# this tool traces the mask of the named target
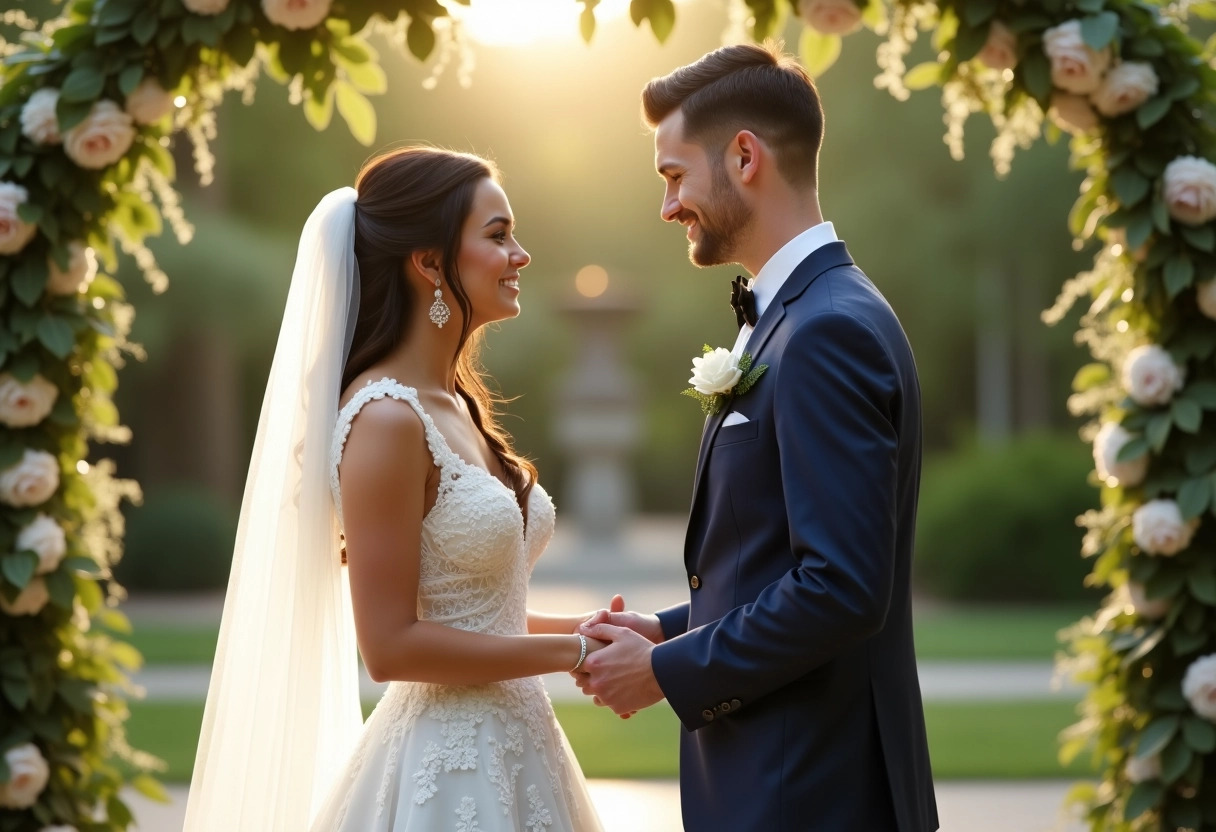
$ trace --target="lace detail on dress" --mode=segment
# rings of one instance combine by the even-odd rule
[[[456,811],[458,818],[458,822],[454,832],[480,832],[481,828],[476,818],[476,803],[473,798],[467,796],[462,798],[460,805]]]
[[[535,784],[529,786],[527,790],[530,812],[526,822],[526,829],[530,832],[541,832],[542,827],[550,827],[553,822],[551,812],[544,804],[537,787]]]

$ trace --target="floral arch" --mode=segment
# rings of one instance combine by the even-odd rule
[[[127,830],[133,819],[118,791],[128,783],[154,797],[163,793],[149,759],[124,741],[128,676],[141,658],[120,636],[130,632],[110,570],[121,554],[121,499],[139,495],[107,462],[86,463],[90,444],[127,438],[112,400],[133,313],[115,279],[118,247],[132,255],[155,287],[166,281],[143,242],[167,221],[183,244],[192,234],[174,191],[170,136],[184,130],[194,141],[196,169],[207,182],[216,103],[262,71],[287,85],[310,123],[324,129],[336,109],[362,143],[375,138],[375,113],[366,96],[384,92],[385,78],[365,34],[380,30],[419,60],[450,43],[450,10],[435,0],[71,0],[60,18],[43,23],[9,10],[1,22],[24,32],[16,42],[0,42],[0,633],[0,832]],[[1063,759],[1090,748],[1100,779],[1073,790],[1093,830],[1201,829],[1216,826],[1216,518],[1216,362],[1216,69],[1216,41],[1203,45],[1188,34],[1188,18],[1216,19],[1216,2],[1129,0],[800,0],[802,58],[815,75],[835,61],[845,36],[864,25],[883,35],[876,84],[902,100],[913,90],[941,85],[949,146],[960,154],[963,122],[973,113],[987,112],[999,131],[991,151],[998,173],[1041,134],[1072,133],[1073,164],[1088,173],[1069,219],[1072,234],[1097,250],[1093,269],[1066,282],[1049,324],[1084,297],[1090,304],[1077,335],[1096,359],[1077,374],[1071,409],[1094,417],[1083,433],[1092,442],[1102,508],[1083,517],[1092,584],[1110,589],[1101,609],[1071,629],[1066,667],[1090,685],[1081,720],[1061,738]],[[676,23],[673,0],[631,0],[630,16],[663,41]],[[765,38],[786,14],[779,0],[748,0],[737,8],[751,38]],[[903,61],[919,33],[930,33],[938,60],[908,69]],[[581,35],[593,37],[597,0],[581,2]]]

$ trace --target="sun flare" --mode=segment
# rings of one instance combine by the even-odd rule
[[[571,40],[580,38],[579,19],[584,6],[574,0],[473,0],[468,7],[454,3],[447,4],[453,17],[461,21],[467,35],[475,42],[490,46],[528,46],[544,41]],[[603,0],[594,8],[598,24],[622,17],[628,12],[629,0]]]

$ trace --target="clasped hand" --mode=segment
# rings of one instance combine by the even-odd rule
[[[579,633],[607,644],[588,655],[581,670],[571,673],[578,687],[598,705],[606,706],[623,718],[660,701],[664,695],[651,668],[651,653],[655,645],[663,640],[662,629],[656,616],[624,611],[624,599],[618,594],[607,609],[599,610],[580,625]]]

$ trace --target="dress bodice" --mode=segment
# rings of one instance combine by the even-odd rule
[[[503,634],[526,633],[527,576],[555,531],[555,513],[551,499],[538,483],[530,491],[526,527],[515,493],[484,468],[468,463],[452,450],[420,403],[416,390],[386,377],[363,386],[339,412],[331,452],[331,489],[341,524],[342,508],[338,468],[355,417],[369,401],[390,397],[412,406],[423,424],[427,443],[441,478],[437,498],[422,522],[420,577],[418,601],[420,618],[467,630]]]

